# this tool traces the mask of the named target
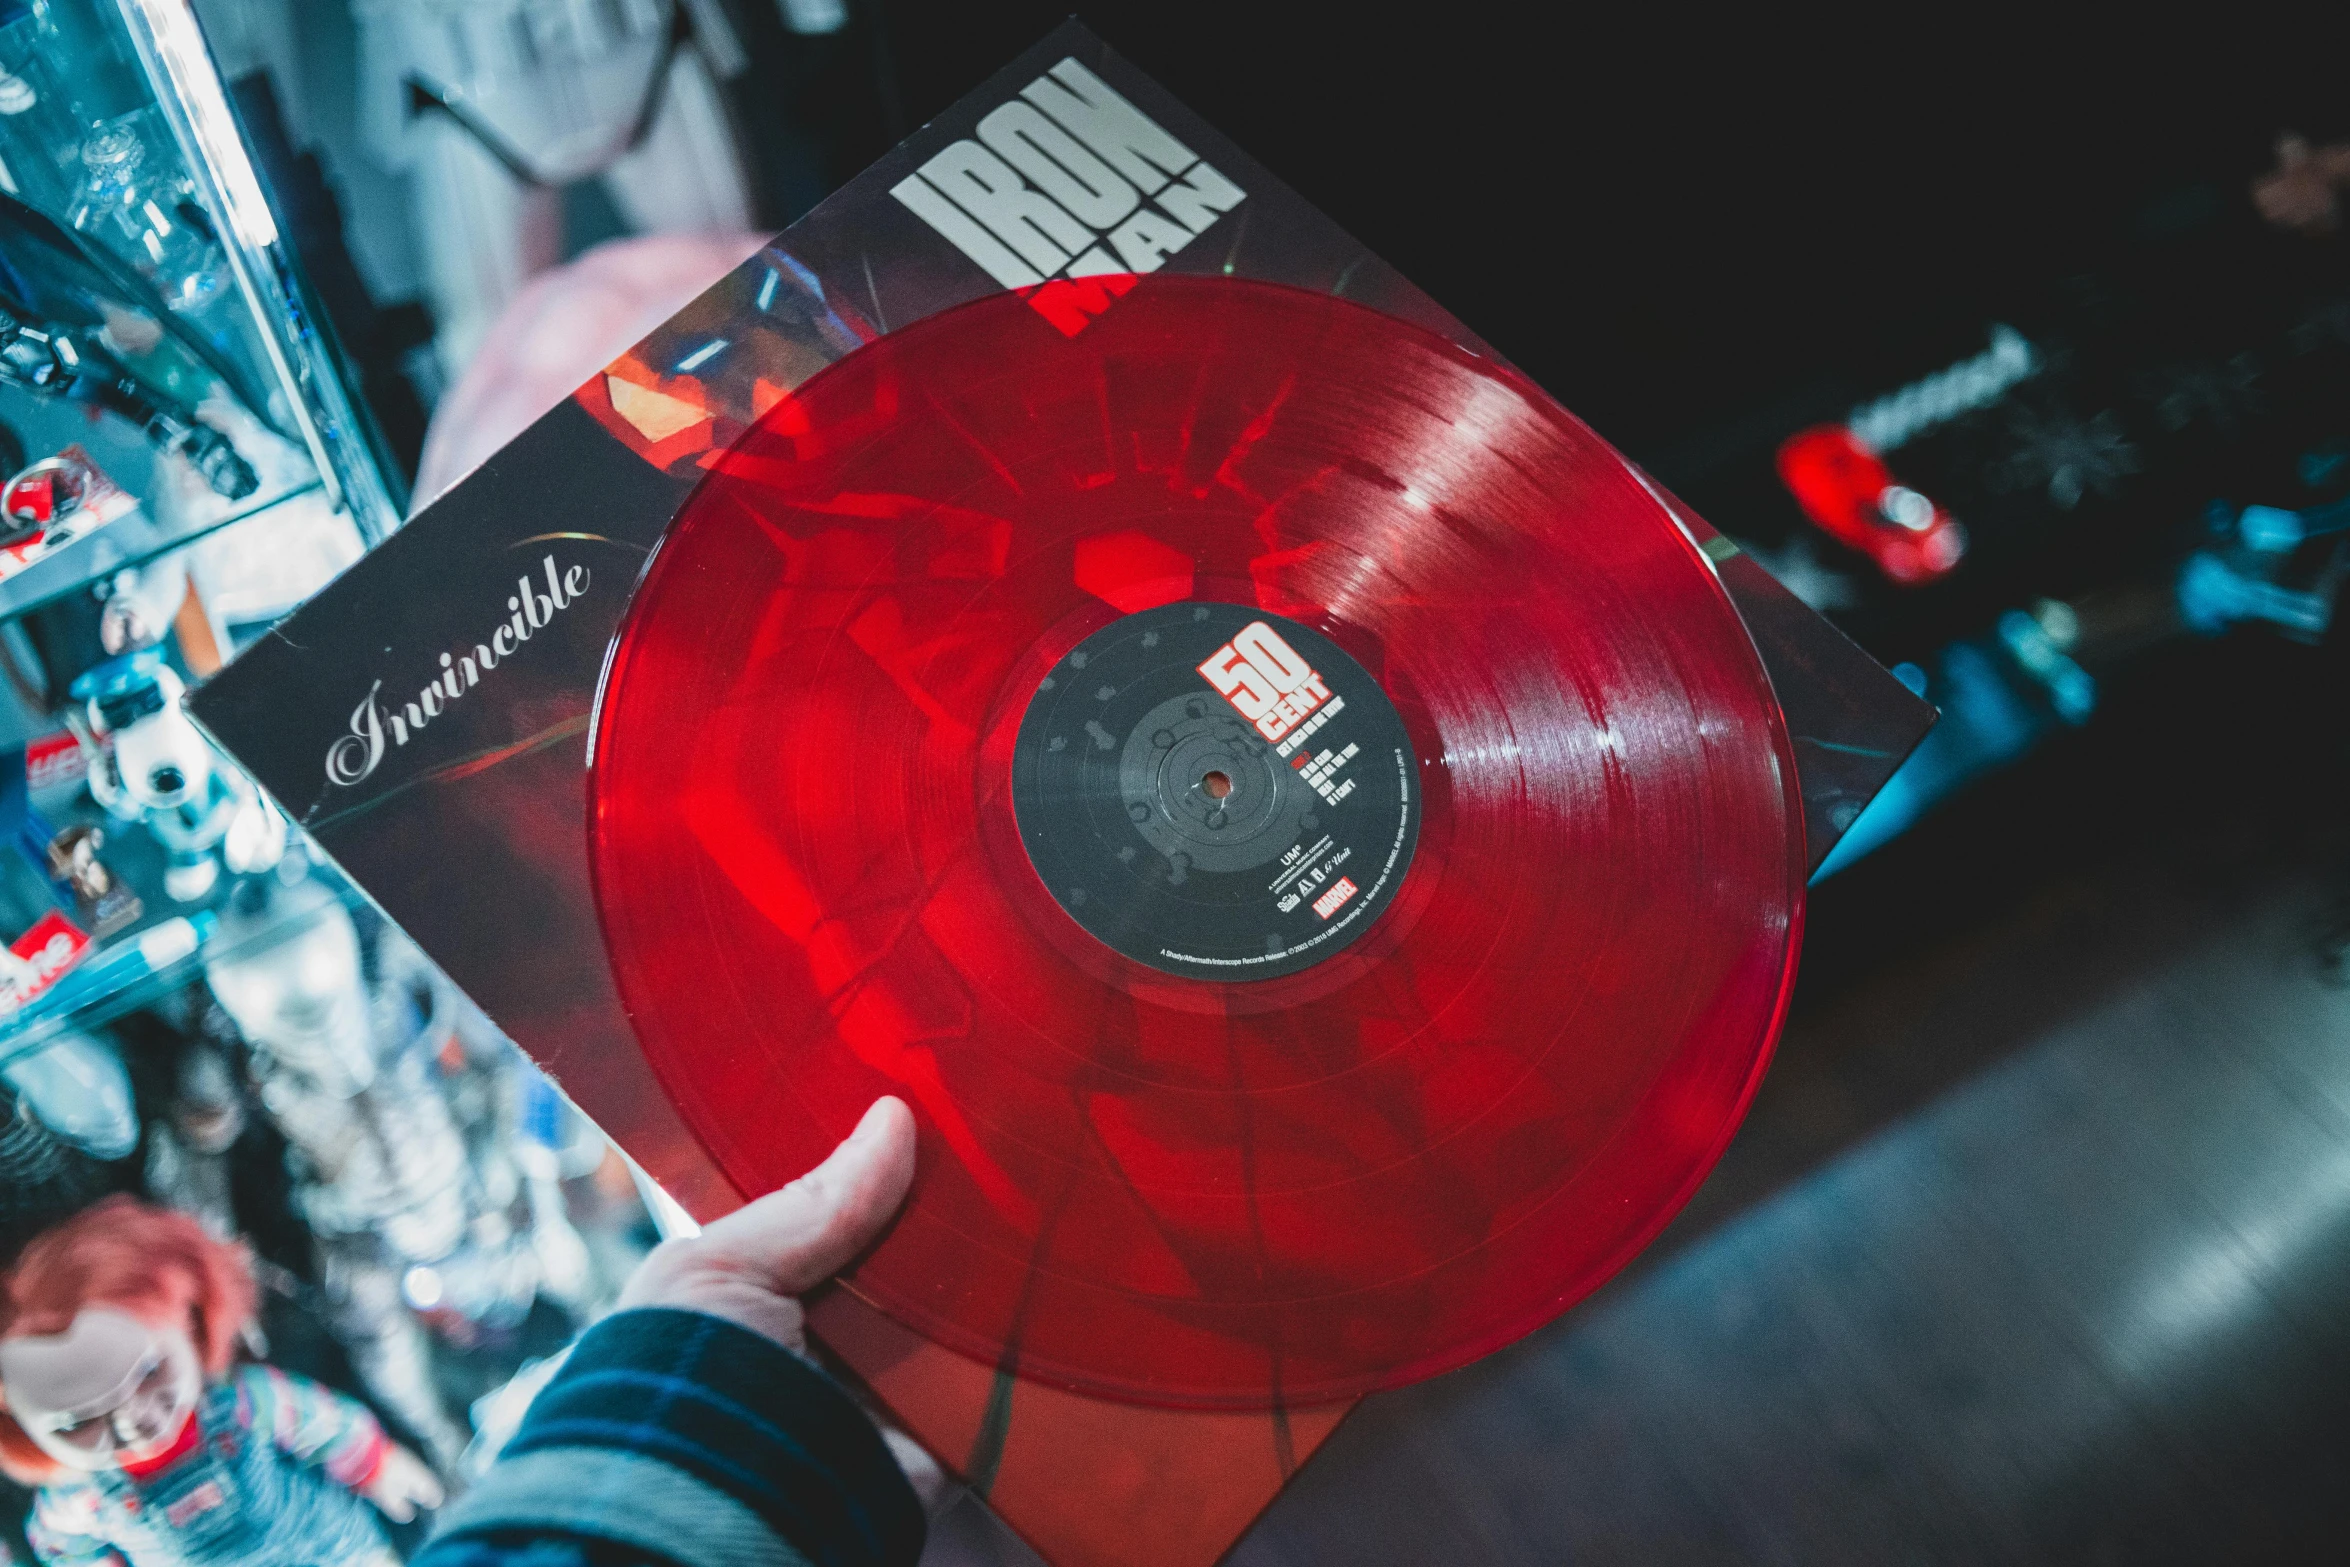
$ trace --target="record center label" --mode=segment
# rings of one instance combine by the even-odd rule
[[[1060,907],[1093,936],[1127,957],[1169,973],[1227,982],[1297,973],[1338,953],[1368,930],[1399,890],[1417,841],[1416,759],[1400,718],[1375,680],[1350,655],[1304,625],[1242,605],[1188,600],[1124,617],[1090,636],[1041,679],[1017,731],[1012,772],[1013,808],[1030,862]]]

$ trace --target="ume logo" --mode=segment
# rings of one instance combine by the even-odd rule
[[[1268,742],[1277,742],[1329,699],[1331,694],[1323,678],[1264,621],[1252,622],[1197,669]]]
[[[1006,288],[1016,290],[1063,333],[1074,336],[1141,275],[1155,270],[1244,199],[1244,192],[1073,58],[1065,59],[978,122],[977,139],[954,142],[893,188],[893,195]]]

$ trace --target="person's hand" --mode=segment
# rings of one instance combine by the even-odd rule
[[[798,1297],[833,1276],[880,1236],[905,1198],[914,1173],[916,1140],[912,1114],[901,1101],[885,1096],[870,1108],[852,1134],[818,1167],[793,1182],[713,1222],[697,1236],[666,1241],[647,1256],[622,1291],[618,1307],[667,1307],[703,1312],[748,1328],[799,1354],[806,1354],[805,1319]]]
[[[879,1237],[904,1201],[915,1171],[915,1121],[903,1101],[884,1096],[869,1109],[853,1133],[810,1173],[710,1224],[698,1236],[665,1241],[645,1258],[622,1291],[617,1307],[666,1307],[704,1312],[760,1333],[796,1354],[806,1356],[805,1316],[798,1297],[832,1277]],[[879,1431],[926,1509],[935,1513],[948,1498],[949,1481],[941,1467],[915,1440],[872,1410]]]
[[[419,1508],[437,1508],[444,1499],[443,1487],[431,1469],[413,1453],[395,1444],[388,1444],[373,1474],[357,1488],[360,1494],[393,1522],[406,1523],[415,1518]]]

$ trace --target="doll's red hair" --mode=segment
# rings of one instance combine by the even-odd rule
[[[249,1256],[241,1246],[217,1240],[190,1216],[118,1195],[104,1199],[32,1240],[0,1286],[0,1339],[63,1334],[82,1309],[108,1306],[155,1327],[186,1331],[209,1378],[224,1375],[256,1315],[257,1303]],[[0,1411],[0,1470],[24,1484],[38,1486],[56,1477],[60,1469],[9,1416]]]

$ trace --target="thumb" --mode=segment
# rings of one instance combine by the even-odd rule
[[[871,1106],[854,1131],[819,1166],[793,1182],[708,1225],[699,1241],[714,1258],[784,1295],[799,1295],[829,1279],[881,1236],[905,1199],[915,1171],[916,1139],[914,1118],[904,1102],[885,1096]]]

